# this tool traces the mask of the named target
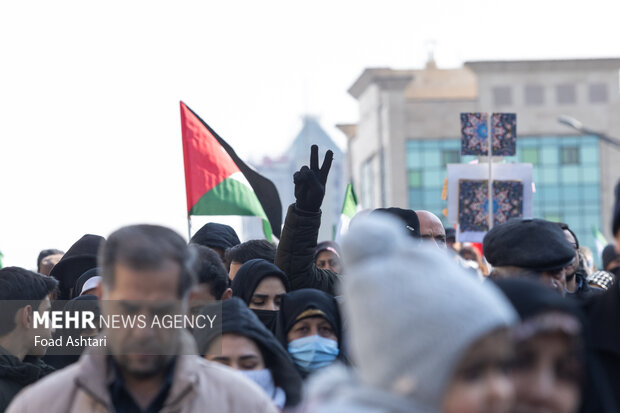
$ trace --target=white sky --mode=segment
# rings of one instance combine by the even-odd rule
[[[186,235],[186,207],[178,100],[184,100],[246,159],[260,159],[264,154],[278,155],[300,130],[302,113],[318,114],[325,129],[344,146],[344,138],[332,125],[357,121],[357,104],[346,92],[365,67],[420,68],[426,63],[428,41],[436,42],[436,59],[440,67],[455,67],[468,60],[604,57],[620,57],[620,4],[617,0],[577,2],[549,0],[324,1],[181,1],[4,1],[0,5],[0,248],[5,255],[4,264],[34,268],[37,253],[44,248],[66,249],[84,233],[106,235],[122,225],[141,222],[164,224]]]

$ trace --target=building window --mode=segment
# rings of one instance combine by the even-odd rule
[[[580,157],[579,156],[579,146],[567,146],[561,148],[561,164],[566,165],[574,165],[579,164]]]
[[[576,92],[575,85],[571,84],[562,84],[556,86],[557,104],[572,104],[576,103]]]
[[[598,83],[594,84],[589,84],[589,103],[606,103],[608,100],[608,91],[606,83]]]
[[[413,188],[421,188],[422,186],[422,174],[421,170],[410,170],[408,173],[408,185]]]
[[[525,100],[526,105],[542,105],[544,102],[544,88],[540,85],[526,85],[524,90]]]
[[[507,106],[512,104],[512,89],[508,86],[498,86],[492,88],[493,99],[494,105],[499,106]]]
[[[521,158],[522,162],[529,163],[533,163],[531,164],[535,165],[539,164],[539,149],[537,148],[526,148],[528,147],[521,149]]]
[[[459,163],[460,161],[460,151],[458,150],[442,150],[442,162],[443,166],[445,166],[452,163]]]

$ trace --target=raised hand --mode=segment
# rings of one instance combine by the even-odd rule
[[[311,150],[310,163],[310,167],[305,165],[297,172],[293,176],[295,188],[296,207],[304,211],[315,212],[319,212],[325,193],[325,187],[333,159],[333,153],[330,149],[326,152],[322,166],[319,169],[318,158],[318,145],[312,145]]]

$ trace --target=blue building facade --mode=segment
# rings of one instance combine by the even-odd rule
[[[579,237],[580,243],[596,252],[593,228],[602,228],[600,182],[599,143],[595,136],[524,136],[517,139],[517,155],[513,157],[504,157],[505,162],[533,163],[533,178],[536,189],[533,199],[533,209],[534,217],[567,223]],[[408,139],[406,145],[406,154],[409,207],[413,209],[426,209],[436,214],[448,225],[443,212],[447,205],[447,201],[441,199],[444,181],[447,177],[447,163],[467,163],[477,158],[470,156],[460,156],[460,138],[450,139]]]

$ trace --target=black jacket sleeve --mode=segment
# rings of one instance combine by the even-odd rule
[[[291,286],[291,290],[296,290],[304,288],[315,288],[336,296],[338,280],[338,275],[331,271],[317,268],[313,261],[321,219],[321,212],[308,212],[297,209],[294,203],[288,209],[279,244],[276,251],[275,264],[288,276]]]

